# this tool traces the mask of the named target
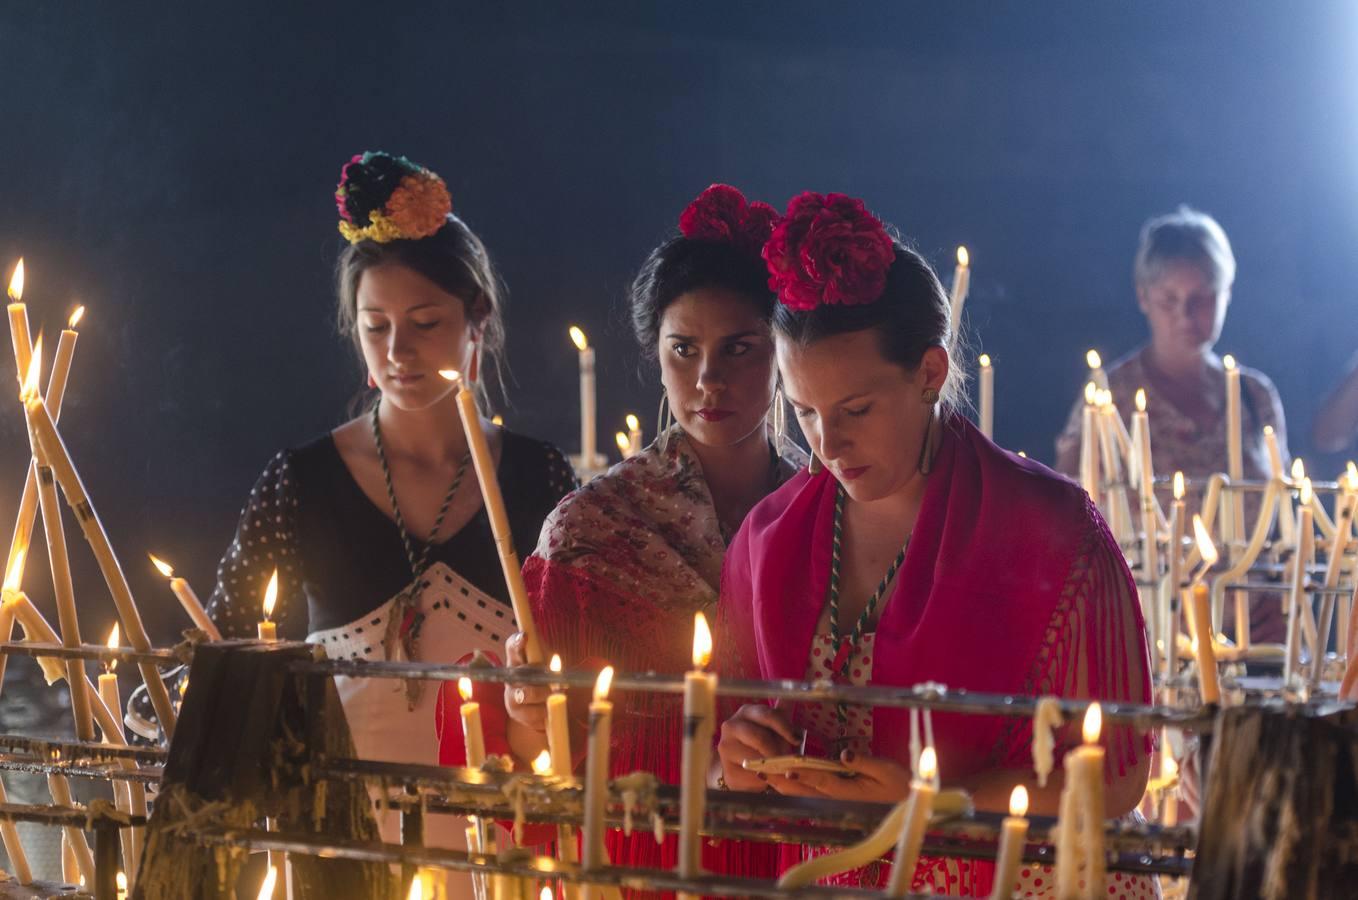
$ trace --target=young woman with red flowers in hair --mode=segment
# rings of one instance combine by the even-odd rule
[[[338,320],[366,369],[370,400],[364,413],[311,443],[281,452],[269,463],[247,500],[234,540],[222,561],[208,611],[226,637],[254,637],[265,587],[275,569],[280,580],[275,618],[284,637],[306,638],[337,659],[457,661],[477,649],[499,652],[512,629],[513,614],[450,385],[437,370],[456,367],[481,389],[503,348],[503,291],[482,241],[451,210],[450,195],[439,176],[400,157],[366,152],[345,165],[336,195],[346,244],[337,264]],[[336,680],[360,757],[432,765],[438,762],[435,684],[341,677]],[[507,509],[520,554],[530,553],[543,519],[576,482],[558,449],[483,421],[500,473]],[[426,836],[433,845],[466,846],[463,819],[431,815]],[[399,840],[395,814],[379,814],[384,840]]]
[[[728,550],[722,583],[716,659],[724,676],[772,679],[833,679],[842,683],[906,686],[929,681],[974,691],[1149,702],[1147,647],[1136,592],[1122,555],[1100,516],[1079,487],[1037,463],[1001,450],[955,411],[959,380],[952,367],[948,301],[934,272],[852,197],[806,193],[794,199],[763,252],[780,301],[773,318],[776,352],[785,390],[817,460],[753,509]],[[912,765],[907,711],[829,704],[745,705],[722,725],[718,753],[723,779],[731,788],[853,800],[896,801],[908,793]],[[1026,784],[1036,813],[1055,814],[1062,779],[1038,786],[1033,776],[1029,720],[937,714],[932,727],[943,785],[967,788],[980,809],[1003,810],[1016,783]],[[1121,727],[1104,729],[1108,817],[1127,815],[1142,797],[1149,764],[1147,736]],[[960,896],[989,894],[993,863],[925,858],[913,875],[913,891]],[[851,769],[855,777],[805,769],[761,777],[742,768],[743,760],[794,753],[805,729],[812,747]],[[1110,897],[1154,896],[1153,880],[1109,879]],[[835,879],[841,884],[885,885],[889,860]],[[1020,888],[1046,897],[1053,887],[1051,873],[1030,866]],[[784,847],[785,867],[821,849]],[[1070,729],[1060,740],[1079,742]]]
[[[682,213],[679,233],[653,250],[636,279],[631,294],[632,325],[644,357],[658,361],[666,400],[674,419],[649,446],[569,496],[549,517],[524,572],[544,644],[572,666],[602,660],[622,671],[684,672],[691,667],[691,639],[695,612],[715,613],[724,550],[750,508],[799,470],[807,456],[773,427],[777,376],[769,321],[775,303],[759,253],[777,214],[766,204],[748,203],[737,189],[714,184]],[[674,785],[680,779],[682,701],[675,695],[639,694],[620,700],[613,728],[611,765],[614,776],[643,769]],[[520,760],[530,759],[545,747],[545,691],[513,687],[505,692],[513,749]],[[611,831],[607,843],[612,864],[668,868],[677,862],[674,836],[659,845],[647,829],[628,837]],[[739,845],[730,842],[707,859],[708,866],[731,872],[721,858]],[[777,854],[766,849],[763,874],[771,875]],[[516,641],[509,646],[511,660],[522,662]],[[740,850],[741,870],[756,872]]]

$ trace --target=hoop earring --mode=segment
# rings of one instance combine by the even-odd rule
[[[787,422],[785,398],[780,387],[775,390],[769,417],[774,434],[775,446],[781,448],[785,440]]]
[[[479,343],[472,340],[472,357],[468,369],[468,380],[476,383],[479,379]]]
[[[656,439],[662,442],[662,447],[674,423],[672,412],[669,406],[667,393],[663,389],[658,409]]]

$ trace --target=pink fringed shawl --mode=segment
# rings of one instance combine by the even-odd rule
[[[960,416],[947,419],[906,559],[877,625],[870,683],[903,686],[929,681],[980,692],[1043,694],[1141,702],[1150,700],[1146,638],[1135,587],[1124,560],[1103,520],[1079,487],[1037,463],[1000,450]],[[718,629],[718,668],[728,677],[803,679],[814,631],[827,597],[835,481],[828,472],[814,477],[802,472],[752,510],[729,549],[724,569]],[[937,714],[933,719],[944,784],[993,768],[1020,768],[1030,765],[1031,724],[1025,719]],[[907,710],[878,709],[873,712],[873,753],[909,764]],[[1105,731],[1110,773],[1128,771],[1145,747],[1147,738],[1117,727]]]

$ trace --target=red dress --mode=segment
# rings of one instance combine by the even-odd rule
[[[1124,560],[1100,516],[1079,487],[1037,463],[1002,451],[960,417],[947,418],[906,558],[876,626],[868,684],[906,686],[929,681],[974,691],[1148,702],[1151,695],[1146,638],[1135,587]],[[802,472],[755,507],[733,541],[726,557],[717,629],[717,660],[722,675],[735,678],[802,679],[809,669],[818,618],[826,602],[836,481],[828,472],[813,476]],[[1026,718],[933,715],[941,776],[946,785],[994,768],[1030,767],[1031,722]],[[914,889],[983,897],[991,890],[992,863],[957,860],[954,866],[923,858],[915,874]],[[909,716],[905,709],[878,708],[871,714],[871,753],[909,765]],[[1125,774],[1148,761],[1149,735],[1118,726],[1104,731],[1109,773]],[[784,854],[784,868],[800,860],[803,848],[789,847]],[[877,866],[883,881],[890,867]]]

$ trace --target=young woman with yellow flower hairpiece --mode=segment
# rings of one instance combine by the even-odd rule
[[[312,442],[276,454],[250,493],[207,609],[226,637],[253,637],[266,584],[276,568],[280,579],[276,617],[282,635],[318,643],[332,659],[458,661],[477,649],[501,652],[514,619],[450,384],[437,371],[456,368],[480,386],[503,350],[502,288],[482,241],[452,211],[448,190],[440,177],[402,157],[366,152],[346,163],[336,195],[346,245],[337,264],[338,321],[360,355],[372,396],[365,412]],[[336,679],[360,757],[431,765],[439,762],[438,690],[414,681],[401,690],[384,679]],[[506,430],[482,418],[498,468],[518,553],[528,557],[546,515],[577,483],[561,452],[547,443]],[[433,845],[463,846],[463,824],[451,817],[430,816],[425,837]],[[378,815],[385,841],[399,840],[394,814]]]

